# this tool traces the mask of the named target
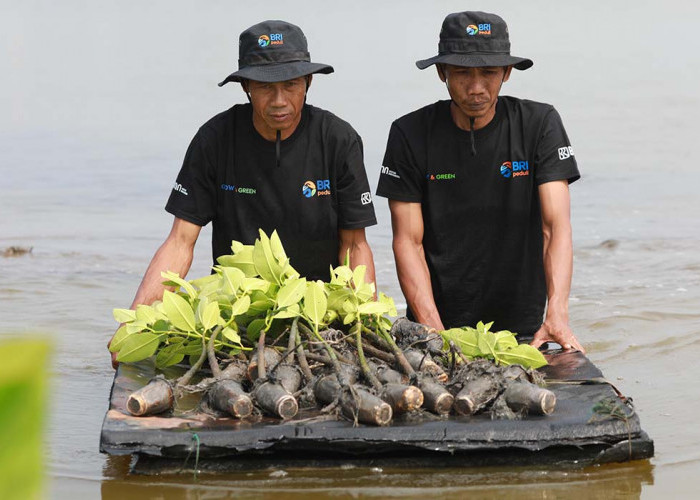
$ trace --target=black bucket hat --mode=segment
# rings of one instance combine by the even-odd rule
[[[310,62],[310,56],[305,35],[299,27],[293,24],[277,20],[268,20],[255,25],[242,32],[239,38],[239,70],[231,74],[217,85],[222,86],[229,82],[239,82],[244,79],[266,82],[277,82],[289,80],[315,73],[331,74],[334,70],[330,65]]]
[[[435,63],[443,63],[467,67],[507,66],[512,65],[517,69],[522,70],[527,69],[533,65],[533,61],[529,59],[511,56],[508,29],[504,20],[497,15],[483,12],[467,11],[448,15],[443,22],[438,45],[438,55],[428,59],[417,61],[416,66],[420,69],[424,69]]]

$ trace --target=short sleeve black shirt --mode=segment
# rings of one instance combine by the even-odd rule
[[[292,135],[281,143],[280,166],[276,160],[275,143],[266,140],[255,131],[252,122],[252,108],[250,104],[235,106],[211,119],[199,129],[188,148],[183,165],[165,209],[177,217],[201,226],[213,222],[212,250],[214,258],[231,253],[231,240],[237,240],[251,245],[258,236],[258,227],[269,233],[277,230],[292,264],[301,275],[313,279],[328,279],[329,265],[338,265],[338,230],[363,228],[377,223],[363,161],[362,141],[351,126],[331,113],[309,105],[304,106],[300,123]]]
[[[494,119],[485,127],[474,132],[476,155],[472,154],[469,132],[457,128],[450,115],[450,101],[439,101],[396,120],[391,127],[377,194],[394,200],[421,203],[424,226],[423,246],[432,284],[434,298],[445,327],[473,326],[479,321],[495,321],[494,328],[511,330],[523,334],[533,333],[541,326],[546,298],[546,288],[542,261],[543,243],[538,187],[542,183],[558,180],[575,181],[580,176],[570,143],[558,114],[551,105],[502,96],[498,100]]]

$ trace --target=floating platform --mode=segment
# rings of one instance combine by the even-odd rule
[[[540,369],[557,399],[556,409],[550,416],[529,416],[521,420],[491,420],[489,415],[439,417],[423,412],[397,417],[386,427],[365,426],[323,415],[317,410],[301,410],[295,418],[287,421],[261,416],[244,419],[218,418],[199,409],[200,395],[192,395],[178,401],[176,409],[168,415],[136,417],[126,411],[126,400],[131,393],[145,385],[157,373],[151,361],[118,367],[110,395],[110,406],[103,423],[100,445],[101,452],[116,455],[135,454],[134,472],[147,474],[192,470],[197,456],[199,470],[222,471],[255,469],[271,467],[333,467],[348,465],[431,467],[452,466],[531,465],[583,466],[651,458],[654,452],[653,442],[641,428],[639,419],[631,403],[603,378],[601,371],[581,352],[550,351],[545,354],[550,364]],[[165,375],[169,378],[178,377],[185,369],[172,366]],[[616,406],[614,414],[599,411],[607,403]]]

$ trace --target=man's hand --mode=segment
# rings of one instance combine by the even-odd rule
[[[547,319],[542,325],[539,330],[535,333],[534,338],[530,345],[537,348],[546,342],[551,341],[558,343],[563,349],[568,350],[576,349],[585,354],[585,350],[573,333],[567,322]]]
[[[119,364],[117,360],[116,360],[118,353],[116,352],[110,352],[111,357],[111,361],[112,367],[116,370]],[[114,334],[110,340],[109,340],[107,344],[107,348],[109,349],[111,345],[111,343],[114,337]],[[123,325],[123,323],[119,325],[120,329]]]

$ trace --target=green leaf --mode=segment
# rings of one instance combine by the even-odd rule
[[[396,308],[395,303],[393,298],[387,295],[380,291],[379,296],[379,302],[386,304],[390,307],[387,313],[389,316],[396,317],[398,314]]]
[[[327,324],[330,324],[334,322],[339,316],[338,311],[328,309],[325,316],[323,321]]]
[[[277,306],[279,309],[287,307],[297,303],[302,299],[306,290],[306,278],[301,278],[299,279],[290,279],[280,288],[277,294]]]
[[[181,330],[191,332],[195,332],[195,321],[194,312],[190,304],[183,298],[172,292],[165,290],[163,297],[163,304],[166,315],[173,326]]]
[[[175,286],[184,289],[187,294],[193,299],[197,298],[197,293],[195,289],[191,284],[180,277],[179,274],[171,271],[167,271],[165,272],[161,272],[161,277],[167,280],[167,286]]]
[[[246,276],[244,272],[240,269],[235,267],[222,267],[223,291],[227,294],[236,294]]]
[[[307,288],[304,295],[304,300],[303,309],[304,313],[315,325],[321,325],[327,309],[327,300],[322,282],[316,281],[307,283]]]
[[[156,368],[162,369],[180,363],[184,359],[185,355],[182,351],[182,346],[179,344],[174,344],[165,347],[159,351],[156,357]]]
[[[357,287],[355,293],[358,298],[359,299],[364,302],[372,300],[375,292],[375,287],[374,283],[363,283],[358,289]]]
[[[125,323],[133,321],[136,319],[136,311],[129,309],[113,309],[113,316],[115,320],[119,323]]]
[[[290,306],[279,310],[272,316],[272,319],[284,319],[296,317],[300,315],[300,308],[298,304],[294,304]]]
[[[283,247],[282,243],[276,230],[274,230],[271,235],[269,240],[272,254],[277,260],[279,264],[283,265],[288,258]]]
[[[220,313],[219,307],[217,302],[207,302],[203,300],[200,304],[200,320],[203,326],[206,330],[210,330],[219,324],[221,318]],[[201,304],[206,304],[202,309]]]
[[[251,304],[249,295],[245,295],[240,298],[234,303],[232,304],[231,315],[232,318],[246,313],[248,311]]]
[[[266,281],[266,280],[253,277],[247,277],[242,280],[240,287],[242,291],[247,293],[252,291],[257,290],[264,292],[268,291],[270,287],[270,282]]]
[[[346,325],[355,322],[356,318],[357,315],[354,313],[350,313],[346,315],[343,320],[343,324]]]
[[[358,265],[353,272],[353,283],[356,290],[361,288],[364,283],[364,280],[366,272],[366,265]]]
[[[358,306],[355,298],[351,295],[351,297],[344,302],[342,306],[342,311],[343,311],[347,313],[356,313],[358,309]]]
[[[236,344],[240,345],[241,343],[241,339],[237,331],[236,332],[233,328],[227,327],[222,330],[222,335],[227,339],[233,343]]]
[[[164,335],[148,333],[130,335],[124,342],[117,357],[118,362],[128,363],[137,362],[150,357],[155,353]]]
[[[126,339],[130,334],[127,329],[125,324],[116,331],[110,343],[109,350],[111,352],[118,352]]]
[[[249,245],[244,245],[244,244],[238,241],[234,240],[232,240],[231,245],[231,249],[233,254],[237,254],[244,250],[244,248],[249,247],[253,247]]]
[[[142,332],[148,328],[148,326],[145,321],[137,320],[125,324],[128,334],[134,334]]]
[[[497,353],[502,364],[519,364],[527,368],[538,368],[547,365],[547,361],[541,352],[536,348],[528,344],[521,344],[516,347],[503,351]]]
[[[221,277],[217,274],[212,274],[192,280],[189,281],[190,284],[201,290],[213,284],[214,283],[218,283]]]
[[[260,237],[255,242],[253,253],[253,260],[256,270],[260,277],[269,282],[280,284],[282,275],[282,268],[274,257],[270,245],[270,240],[264,232],[260,230]]]
[[[248,315],[253,315],[257,316],[262,314],[274,308],[275,304],[273,300],[262,294],[257,300],[252,300],[250,306],[248,310]]]
[[[257,276],[257,273],[253,259],[253,253],[254,247],[250,245],[246,245],[234,255],[225,255],[217,258],[217,263],[224,267],[234,267],[239,269],[244,272],[247,277],[252,277]]]
[[[344,286],[348,286],[353,277],[353,271],[347,266],[339,266],[332,270],[331,277],[332,275],[331,282],[333,284],[338,284]]]
[[[158,315],[153,307],[146,305],[137,305],[136,312],[136,319],[150,325],[156,322],[158,318]]]
[[[495,332],[496,344],[495,349],[498,351],[503,351],[518,346],[518,342],[515,336],[512,332],[505,330]]]
[[[483,333],[478,333],[478,346],[482,354],[482,355],[496,359],[496,355],[495,351],[496,341],[495,335],[485,329]]]
[[[183,345],[181,349],[184,355],[193,355],[200,356],[203,347],[201,339],[192,339],[185,345]]]
[[[389,310],[389,305],[378,302],[368,302],[359,305],[357,310],[359,314],[366,315],[386,314]]]
[[[170,323],[167,321],[162,319],[158,319],[152,326],[152,329],[156,332],[166,332],[170,331],[171,327]]]
[[[472,328],[453,328],[440,333],[447,344],[451,339],[459,346],[465,356],[472,358],[481,355],[481,351],[478,346],[478,334],[476,330]]]
[[[343,306],[347,299],[353,296],[352,291],[346,288],[342,288],[335,290],[331,291],[328,296],[327,305],[328,309],[339,311],[343,310]]]
[[[260,332],[265,326],[265,320],[261,319],[255,319],[249,323],[247,327],[246,334],[247,338],[252,341],[256,341],[258,339]]]

